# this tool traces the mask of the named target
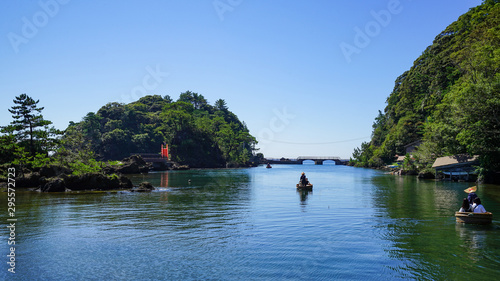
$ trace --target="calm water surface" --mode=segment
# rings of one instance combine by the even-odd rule
[[[17,190],[16,195],[16,274],[7,273],[8,231],[4,226],[0,232],[2,257],[0,279],[19,280],[385,280],[409,279],[422,280],[496,280],[500,273],[500,186],[480,185],[478,192],[487,210],[497,214],[491,226],[460,225],[455,222],[454,213],[459,207],[468,183],[455,183],[418,180],[413,177],[390,176],[373,170],[331,165],[275,165],[271,170],[263,167],[245,169],[172,171],[133,176],[134,183],[149,181],[160,189],[152,193],[104,192],[46,194]],[[303,170],[314,185],[314,192],[297,192],[294,187]],[[7,206],[7,193],[0,193],[2,205]],[[7,213],[4,209],[0,217],[6,226]]]

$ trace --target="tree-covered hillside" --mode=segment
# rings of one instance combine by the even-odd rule
[[[429,168],[436,157],[465,153],[472,155],[480,155],[482,176],[486,176],[493,171],[500,171],[500,0],[485,0],[483,4],[471,9],[441,32],[414,63],[412,67],[396,79],[394,88],[387,100],[387,105],[384,112],[380,112],[373,125],[372,140],[368,143],[364,143],[353,152],[353,161],[359,166],[377,167],[392,162],[396,154],[405,155],[404,146],[418,140],[423,141],[414,157],[417,165],[422,169]]]
[[[224,100],[218,99],[212,107],[201,94],[188,91],[181,94],[178,100],[174,102],[169,96],[162,97],[158,95],[144,97],[135,102],[127,104],[115,103],[109,103],[102,107],[95,113],[88,113],[81,122],[70,124],[64,138],[70,138],[80,135],[86,142],[90,143],[91,150],[95,152],[97,157],[102,160],[119,159],[130,156],[131,153],[159,153],[161,144],[165,143],[169,145],[169,152],[172,160],[193,167],[223,167],[226,163],[245,164],[250,160],[256,141],[250,134],[245,124],[239,121],[236,115],[229,111]]]

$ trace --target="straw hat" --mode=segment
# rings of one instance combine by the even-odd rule
[[[470,187],[464,190],[464,192],[468,193],[475,192],[477,191],[477,187],[475,186],[471,187]]]

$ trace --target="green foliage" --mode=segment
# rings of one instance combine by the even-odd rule
[[[13,100],[14,104],[9,111],[12,115],[13,121],[11,121],[10,125],[2,127],[1,132],[9,135],[5,140],[13,141],[19,146],[26,148],[29,152],[31,157],[35,157],[39,153],[47,153],[53,149],[57,144],[57,136],[61,134],[61,133],[53,127],[49,127],[52,123],[51,121],[45,120],[41,114],[43,107],[38,107],[39,100],[35,100],[24,93]]]
[[[102,163],[94,159],[90,159],[85,163],[76,161],[70,162],[68,164],[68,168],[72,169],[72,174],[75,175],[80,175],[88,173],[97,173],[101,171],[102,167],[101,168]]]
[[[114,160],[116,161],[107,161],[107,165],[111,166],[115,166],[122,165],[120,161]]]
[[[413,156],[417,161],[419,169],[423,169],[430,168],[434,162],[436,158],[435,154],[434,153],[438,150],[436,144],[432,142],[424,142],[418,146],[418,151],[417,149],[414,153],[413,151]]]
[[[220,99],[219,99],[215,102],[215,106],[217,110],[219,110],[223,111],[228,110],[227,105],[225,101],[226,100]]]
[[[220,99],[215,102],[215,106],[210,105],[202,95],[189,91],[180,94],[179,99],[175,102],[168,96],[147,96],[129,104],[110,103],[104,106],[95,113],[90,113],[80,122],[72,125],[72,129],[67,131],[66,139],[80,134],[86,144],[91,144],[87,149],[95,152],[96,157],[101,160],[112,159],[121,159],[128,156],[132,153],[150,153],[159,152],[160,144],[169,143],[169,153],[174,161],[194,167],[222,167],[227,163],[244,164],[250,161],[256,140],[250,134],[244,123],[240,122],[235,114],[229,111],[225,101]]]
[[[68,165],[78,159],[84,166],[72,164],[75,169],[85,171],[97,166],[89,159],[121,159],[128,156],[132,153],[149,153],[158,151],[161,143],[168,143],[173,160],[196,167],[220,167],[228,163],[245,164],[252,156],[253,149],[256,141],[249,133],[245,125],[239,121],[235,114],[229,111],[224,100],[219,99],[216,103],[216,107],[209,105],[202,95],[188,91],[182,94],[177,102],[173,102],[169,96],[146,96],[135,102],[129,104],[111,103],[104,106],[95,113],[88,113],[80,123],[71,123],[63,138],[63,144],[55,157]],[[93,155],[85,159],[77,151],[93,152],[86,155]]]
[[[416,169],[416,159],[412,158],[412,155],[408,154],[406,154],[403,163],[403,169],[407,171],[415,171]]]
[[[16,146],[15,149],[15,153],[14,151],[15,158],[11,163],[12,165],[20,167],[20,169],[21,171],[28,166],[28,165],[30,161],[29,154],[25,149],[25,148],[20,146]]]
[[[366,167],[370,166],[368,161],[372,158],[373,154],[373,146],[369,144],[371,143],[365,142],[363,142],[360,148],[355,148],[354,150],[353,157],[354,159],[352,160],[356,166],[362,167]]]
[[[33,157],[29,163],[30,164],[30,168],[40,168],[49,165],[51,161],[51,158],[46,155],[47,154],[37,153],[37,154],[34,158]]]
[[[9,134],[0,135],[0,164],[10,163],[16,159],[15,151],[19,146],[16,142],[15,136],[11,133],[7,133]]]
[[[9,125],[0,127],[0,164],[3,172],[7,171],[3,167],[16,166],[21,176],[24,171],[42,167],[51,163],[52,159],[48,155],[55,152],[58,148],[59,144],[59,137],[62,133],[57,130],[53,127],[49,127],[53,122],[44,119],[41,113],[44,108],[38,106],[39,101],[32,98],[25,94],[22,94],[13,100],[14,104],[9,111],[12,115],[12,120]]]
[[[481,167],[488,172],[500,170],[500,75],[500,1],[487,1],[463,15],[437,36],[433,42],[414,63],[411,68],[396,79],[394,88],[387,100],[387,105],[383,113],[379,113],[373,125],[372,141],[354,150],[353,161],[362,166],[381,165],[392,162],[395,155],[405,153],[403,146],[417,140],[424,141],[416,154],[416,165],[422,169],[428,168],[436,157],[461,153],[468,153],[472,155],[481,155]]]

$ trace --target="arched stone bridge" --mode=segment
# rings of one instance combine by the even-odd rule
[[[299,156],[297,159],[297,160],[300,164],[304,164],[302,163],[307,160],[311,160],[315,162],[315,165],[322,165],[324,161],[330,160],[334,161],[336,165],[344,165],[343,161],[339,158],[341,157],[327,156]]]
[[[340,157],[330,156],[300,156],[295,159],[282,158],[280,159],[266,159],[264,165],[265,163],[276,164],[303,164],[304,161],[311,160],[317,165],[322,165],[324,161],[330,160],[335,162],[336,165],[346,165],[349,160],[345,159],[340,159]]]

